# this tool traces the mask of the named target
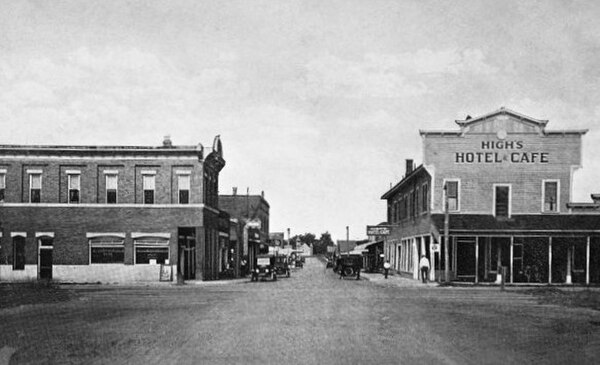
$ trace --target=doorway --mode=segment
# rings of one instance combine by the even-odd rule
[[[180,227],[178,230],[178,258],[179,262],[177,267],[178,273],[185,280],[194,280],[196,277],[195,273],[196,265],[196,246],[195,229],[192,227]]]
[[[476,252],[475,237],[458,237],[456,243],[457,241],[457,278],[460,280],[471,281],[475,281],[476,269]]]
[[[39,279],[51,280],[53,275],[53,238],[49,237],[43,237],[39,239],[39,259],[38,263],[39,267]]]

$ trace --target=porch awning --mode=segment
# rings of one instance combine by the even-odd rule
[[[353,254],[361,254],[368,251],[368,249],[367,248],[372,245],[379,243],[381,243],[384,241],[373,241],[375,242],[370,242],[363,244],[357,245],[353,250],[348,253]]]
[[[497,234],[542,235],[591,235],[600,236],[600,215],[594,214],[548,214],[514,215],[509,218],[498,218],[491,215],[461,214],[450,214],[449,221],[449,226],[450,234],[478,234],[482,235]],[[444,214],[432,214],[431,218],[439,233],[443,234],[444,224]]]

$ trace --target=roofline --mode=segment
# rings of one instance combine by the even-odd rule
[[[461,135],[463,131],[457,130],[425,130],[419,129],[419,132],[421,136],[426,135]]]
[[[392,192],[399,189],[401,185],[402,185],[411,178],[419,171],[423,170],[427,172],[428,172],[424,165],[422,164],[421,164],[407,175],[404,178],[385,193],[382,195],[380,199],[387,199]]]
[[[546,130],[543,132],[547,135],[560,135],[571,134],[582,135],[586,134],[589,130],[590,129],[581,129],[577,130],[575,129],[571,129],[569,130]]]
[[[459,126],[463,127],[466,125],[485,120],[486,119],[498,114],[510,114],[522,120],[531,122],[537,124],[542,127],[545,127],[549,120],[536,119],[514,111],[510,109],[504,107],[500,107],[500,108],[496,110],[475,118],[473,118],[466,120],[454,120]]]

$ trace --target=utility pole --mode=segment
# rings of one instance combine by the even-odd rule
[[[447,183],[445,183],[443,187],[444,193],[444,252],[444,257],[445,269],[444,280],[447,284],[450,280],[449,279],[450,272],[449,267],[449,219],[448,200]]]
[[[350,247],[349,240],[349,226],[346,226],[346,247],[348,248]]]

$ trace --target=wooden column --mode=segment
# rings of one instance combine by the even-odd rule
[[[513,283],[513,271],[514,264],[513,266],[514,252],[514,236],[511,236],[510,241],[510,269],[509,267],[510,273],[510,283]]]
[[[552,281],[552,237],[549,237],[549,254],[548,252],[549,259],[548,266],[548,283],[550,284]]]
[[[587,237],[586,246],[586,285],[589,285],[590,283],[590,249],[591,237],[589,236]]]
[[[479,281],[478,273],[479,257],[479,244],[478,237],[475,237],[475,283],[477,284]]]
[[[567,254],[567,258],[566,279],[565,283],[568,284],[572,284],[572,273],[571,275],[572,270],[573,252],[574,254],[573,246],[570,242],[568,247]]]
[[[496,282],[498,284],[500,284],[502,281],[502,272],[501,259],[502,249],[501,244],[498,244],[497,249],[497,272],[496,277],[497,275]]]

